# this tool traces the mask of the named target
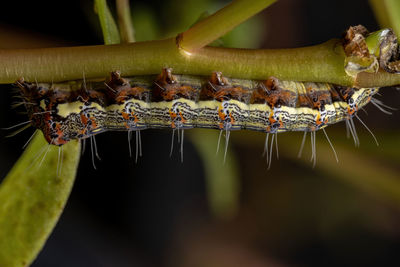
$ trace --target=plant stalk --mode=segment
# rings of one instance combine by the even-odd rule
[[[275,2],[277,0],[235,0],[225,7],[221,9],[212,15],[200,21],[188,30],[179,36],[179,46],[186,51],[190,52],[194,52],[212,42],[231,30],[235,27],[261,11]]]
[[[104,42],[106,44],[119,44],[120,42],[120,38],[117,25],[116,24],[110,11],[108,8],[106,0],[94,0],[95,6],[95,11],[98,13],[99,17],[100,24],[102,29]]]
[[[28,81],[51,82],[95,78],[103,78],[113,71],[118,70],[125,76],[157,74],[165,67],[171,67],[176,74],[209,75],[214,71],[221,71],[225,76],[246,79],[266,79],[271,76],[287,80],[326,82],[350,86],[356,85],[361,87],[370,86],[387,86],[400,84],[400,75],[392,74],[361,74],[355,79],[347,75],[344,71],[344,54],[339,40],[333,39],[322,44],[302,48],[280,49],[262,49],[258,50],[209,47],[205,47],[190,55],[185,53],[176,46],[175,38],[162,40],[118,45],[32,49],[0,50],[0,83],[12,83],[21,77]]]
[[[116,0],[116,5],[118,18],[118,22],[121,39],[122,44],[123,43],[128,43],[135,42],[134,31],[130,11],[131,13],[131,10],[129,0]]]

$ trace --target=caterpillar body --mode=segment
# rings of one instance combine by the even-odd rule
[[[220,72],[213,72],[211,76],[173,75],[171,68],[164,68],[159,76],[143,76],[122,78],[119,72],[113,72],[107,81],[78,81],[50,84],[25,82],[22,78],[16,82],[22,95],[32,125],[43,132],[48,143],[60,146],[73,139],[85,139],[106,131],[137,131],[149,128],[189,129],[194,127],[218,129],[226,131],[239,130],[252,130],[270,133],[293,131],[315,132],[337,122],[350,119],[364,106],[371,101],[373,95],[378,92],[379,88],[355,88],[323,83],[285,81],[272,77],[262,81],[225,78]]]

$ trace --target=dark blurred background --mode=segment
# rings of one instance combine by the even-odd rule
[[[236,132],[231,135],[230,152],[226,166],[221,163],[219,177],[225,182],[215,185],[208,162],[215,160],[215,152],[209,153],[200,152],[198,140],[215,140],[219,135],[213,131],[188,130],[184,144],[184,162],[180,163],[178,150],[169,158],[171,131],[147,130],[142,132],[143,154],[136,165],[128,153],[126,133],[104,133],[96,138],[102,160],[96,162],[97,170],[92,168],[90,152],[82,156],[74,188],[61,219],[33,266],[38,267],[57,266],[325,266],[367,266],[399,264],[400,234],[400,150],[399,132],[400,110],[388,117],[371,105],[366,108],[368,115],[359,113],[363,120],[373,131],[381,145],[377,147],[369,134],[360,123],[356,123],[361,142],[361,148],[355,148],[351,140],[346,138],[345,123],[329,127],[327,131],[338,153],[340,163],[336,163],[323,134],[317,133],[317,167],[311,168],[309,142],[301,159],[296,158],[303,133],[287,133],[279,135],[280,160],[274,159],[268,172],[265,159],[261,157],[265,135],[260,133]],[[286,48],[317,44],[341,35],[349,25],[362,24],[372,31],[380,29],[367,0],[337,1],[303,0],[279,0],[278,2],[223,39],[223,45],[234,47],[267,48]],[[92,1],[12,1],[2,2],[0,21],[0,48],[26,48],[102,44],[102,37]],[[204,11],[214,12],[228,1],[167,0],[131,1],[138,41],[172,36],[185,30],[197,20]],[[22,153],[21,148],[32,133],[31,129],[11,138],[5,138],[7,131],[1,131],[0,146],[0,177],[4,177]],[[0,85],[0,127],[6,127],[25,120],[25,116],[10,109],[12,85]],[[399,107],[400,93],[394,88],[384,88],[380,99],[387,105]],[[217,208],[219,199],[223,200],[222,210]]]

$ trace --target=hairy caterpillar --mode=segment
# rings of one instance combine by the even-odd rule
[[[217,129],[226,132],[226,138],[229,139],[229,132],[235,130],[253,130],[267,133],[266,148],[268,144],[268,135],[289,131],[298,131],[311,132],[315,143],[315,131],[322,129],[329,125],[345,120],[356,143],[358,142],[352,118],[357,115],[357,111],[371,101],[373,95],[378,92],[379,88],[354,88],[324,83],[283,81],[273,77],[263,81],[232,79],[224,77],[220,72],[213,72],[211,77],[183,75],[173,75],[171,68],[165,68],[159,76],[149,76],[122,78],[119,72],[113,72],[107,81],[80,81],[52,84],[24,82],[22,78],[17,82],[32,125],[43,132],[48,144],[61,146],[72,139],[86,139],[106,131],[128,131],[129,136],[132,131],[136,131],[137,144],[140,130],[148,128],[169,128],[180,131],[183,139],[184,130],[196,127]],[[276,136],[272,135],[271,149]]]

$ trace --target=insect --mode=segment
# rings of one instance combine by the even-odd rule
[[[382,110],[386,111],[379,100],[373,98],[380,88],[355,88],[323,83],[284,81],[271,76],[265,80],[247,80],[227,78],[219,72],[214,72],[209,76],[174,75],[171,68],[164,68],[159,76],[152,75],[123,78],[119,72],[113,72],[106,81],[77,81],[51,84],[26,82],[22,79],[17,81],[29,118],[29,124],[42,131],[49,144],[61,146],[74,139],[85,140],[90,139],[93,154],[98,154],[94,136],[105,131],[128,131],[129,151],[132,132],[136,132],[136,161],[141,152],[140,131],[149,128],[172,128],[171,154],[176,131],[181,145],[180,149],[182,161],[184,130],[197,127],[220,130],[219,140],[225,131],[225,155],[228,145],[230,132],[237,130],[252,130],[266,133],[265,150],[270,167],[273,144],[277,145],[277,133],[291,131],[304,131],[303,145],[308,131],[311,135],[314,161],[315,165],[315,132],[319,130],[323,131],[337,157],[324,127],[344,120],[357,146],[359,142],[353,120],[355,116],[372,133],[356,114],[370,101]]]

